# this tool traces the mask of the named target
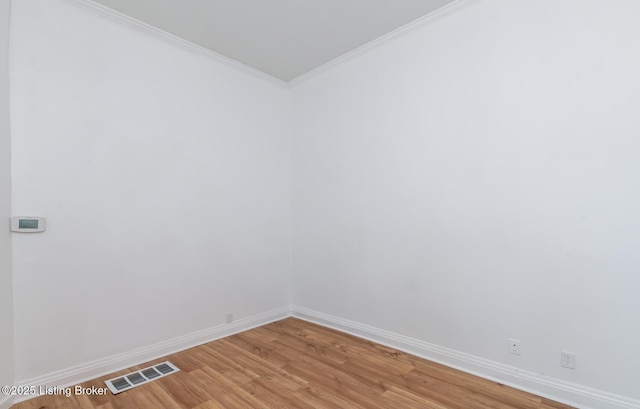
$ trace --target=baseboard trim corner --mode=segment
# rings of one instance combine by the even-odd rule
[[[291,316],[291,308],[288,306],[239,319],[231,323],[218,325],[213,327],[174,338],[130,351],[103,358],[33,378],[16,382],[16,385],[24,385],[35,386],[39,390],[41,386],[49,386],[68,387],[118,371],[175,353],[200,345],[276,321],[286,318]],[[17,397],[14,403],[21,402],[37,396]],[[6,409],[4,406],[0,405],[0,409]]]
[[[586,409],[640,409],[640,401],[630,398],[544,376],[539,374],[475,356],[413,338],[408,337],[364,324],[334,316],[298,306],[292,306],[292,316],[301,319],[378,343],[432,361],[487,379],[579,408]]]
[[[12,406],[13,402],[12,396],[6,396],[0,399],[0,409],[8,409]]]

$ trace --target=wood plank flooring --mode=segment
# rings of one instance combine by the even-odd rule
[[[266,409],[270,408],[323,409],[327,408],[382,409],[441,409],[458,408],[481,409],[564,409],[568,406],[477,377],[368,341],[293,318],[284,320],[203,345],[82,384],[83,387],[104,387],[104,381],[169,359],[180,368],[179,372],[115,396],[108,392],[107,396],[43,396],[15,405],[11,409],[130,409],[153,408],[180,409]]]

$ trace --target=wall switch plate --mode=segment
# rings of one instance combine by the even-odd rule
[[[565,351],[561,351],[561,366],[567,368],[571,369],[575,369],[575,354],[570,352]]]
[[[520,355],[521,353],[520,340],[512,339],[508,339],[509,353],[517,355]]]

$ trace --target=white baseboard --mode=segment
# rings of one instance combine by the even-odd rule
[[[0,409],[8,409],[14,403],[12,397],[13,396],[6,396],[0,399]]]
[[[584,409],[640,409],[640,401],[630,398],[544,376],[539,374],[475,356],[370,326],[301,307],[292,306],[292,316],[366,339],[475,375],[513,387],[518,389]]]
[[[224,324],[189,334],[128,352],[101,359],[15,383],[17,385],[67,387],[199,345],[292,316],[366,339],[472,374],[583,409],[640,409],[640,401],[611,393],[563,381],[450,349],[367,325],[333,316],[301,307],[294,306],[281,308],[238,320],[230,324]],[[8,409],[12,404],[27,400],[22,397],[16,397],[15,402],[9,397],[4,397],[0,402],[0,409]]]
[[[289,317],[291,313],[290,306],[277,309],[240,319],[228,324],[224,324],[133,350],[47,374],[34,378],[16,382],[16,385],[25,385],[34,386],[39,390],[41,386],[49,386],[68,387],[118,371],[178,352],[209,342]],[[17,397],[15,403],[35,397]],[[0,405],[0,409],[6,409],[5,407]]]

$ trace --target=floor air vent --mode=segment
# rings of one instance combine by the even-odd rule
[[[179,371],[179,369],[168,361],[146,368],[142,370],[108,380],[105,382],[107,387],[110,389],[113,394],[118,394],[144,384]]]

